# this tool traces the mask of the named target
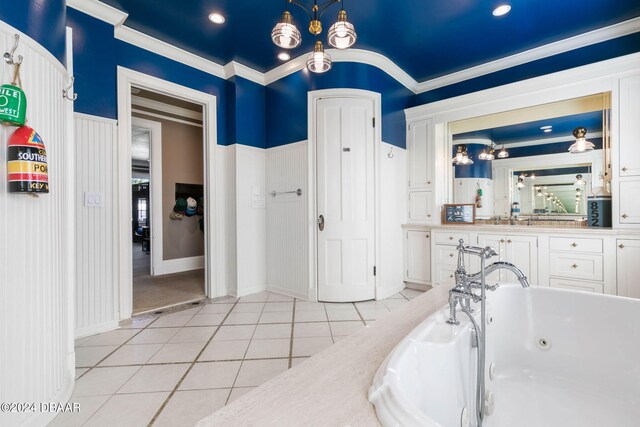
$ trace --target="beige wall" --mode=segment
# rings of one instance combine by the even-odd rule
[[[134,113],[134,116],[162,123],[162,194],[163,260],[170,260],[204,255],[204,235],[199,227],[200,216],[185,217],[181,220],[171,220],[169,216],[173,209],[175,202],[175,183],[196,184],[203,184],[203,157],[202,128]]]

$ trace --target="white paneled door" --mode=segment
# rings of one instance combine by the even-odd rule
[[[374,154],[374,101],[358,98],[328,98],[317,100],[316,133],[317,190],[318,296],[319,301],[338,302],[369,300],[375,297],[374,265],[375,261],[375,236],[374,199],[375,195]]]

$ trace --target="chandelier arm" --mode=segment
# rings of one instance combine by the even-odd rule
[[[308,15],[309,19],[314,19],[314,16],[309,12],[304,4],[296,0],[288,0],[288,3],[293,4],[299,7]],[[339,1],[337,0],[331,0],[334,1]]]
[[[340,0],[328,0],[328,1],[324,3],[319,5],[319,10],[318,15],[319,19],[329,7],[336,3],[340,3],[342,1]]]

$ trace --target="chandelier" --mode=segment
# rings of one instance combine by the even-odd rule
[[[594,151],[595,145],[591,142],[586,140],[587,129],[584,127],[577,127],[572,132],[577,141],[570,146],[569,151],[571,153],[580,153],[588,151]]]
[[[294,22],[289,11],[284,11],[280,20],[272,30],[271,37],[274,44],[285,49],[292,49],[300,46],[302,39],[301,34]],[[353,24],[348,21],[347,14],[343,6],[338,13],[337,21],[329,29],[327,42],[336,49],[346,49],[352,46],[356,41],[357,35]],[[302,3],[297,0],[286,0],[289,4],[293,4],[304,10],[310,20],[308,29],[311,34],[318,36],[322,31],[322,25],[320,19],[324,13],[330,6],[344,0],[330,0],[318,5],[317,0],[313,0],[313,5],[310,10]],[[330,55],[324,51],[324,47],[321,41],[317,39],[313,51],[309,55],[306,63],[309,70],[315,73],[323,73],[331,69],[332,63]]]

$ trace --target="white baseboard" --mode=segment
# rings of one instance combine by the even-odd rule
[[[407,282],[405,282],[405,287],[411,289],[417,290],[425,292],[431,289],[433,287],[429,284],[422,284]]]
[[[77,329],[75,331],[75,339],[77,339],[96,334],[116,329],[119,327],[119,320],[113,320],[111,321],[83,328]]]
[[[158,265],[154,266],[154,274],[155,276],[171,274],[204,268],[204,256],[197,256],[195,257],[191,257],[168,260],[164,260]]]
[[[387,287],[379,288],[376,296],[376,300],[382,300],[401,291],[406,287],[404,283],[400,283],[400,284],[394,287]]]
[[[271,285],[267,285],[267,290],[274,292],[294,298],[302,299],[303,300],[307,300],[309,296],[302,292],[298,292],[294,291],[284,288],[276,286]]]
[[[266,284],[261,286],[260,285],[249,288],[245,288],[241,290],[243,291],[236,292],[236,297],[241,297],[261,292],[267,290]]]

